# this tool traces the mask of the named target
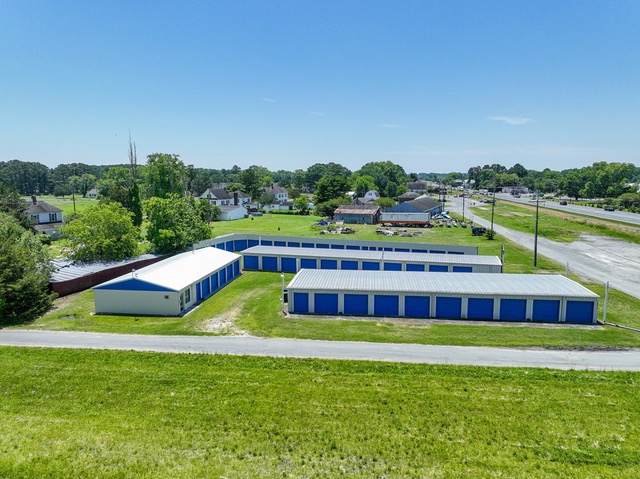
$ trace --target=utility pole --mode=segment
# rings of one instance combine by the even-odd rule
[[[465,198],[466,194],[463,188],[463,197],[462,214],[462,220],[464,223],[465,219]]]
[[[539,209],[539,192],[536,192],[536,211],[534,227],[534,264],[533,262],[534,267],[537,266],[537,253],[538,231]]]
[[[495,181],[494,179],[493,188],[493,198],[492,202],[491,219],[491,226],[490,239],[493,239],[494,235],[494,221],[495,201],[495,190],[496,184],[495,186]]]

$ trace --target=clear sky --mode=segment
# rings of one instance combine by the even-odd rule
[[[389,0],[135,1],[55,1],[1,0],[0,11],[0,160],[38,161],[52,167],[60,163],[81,162],[92,164],[126,163],[128,131],[137,144],[140,165],[148,153],[178,153],[185,163],[208,168],[261,165],[273,170],[305,168],[316,162],[338,162],[354,170],[367,162],[391,160],[411,172],[467,171],[470,166],[498,163],[509,166],[519,162],[530,169],[583,167],[598,161],[640,162],[640,1]]]

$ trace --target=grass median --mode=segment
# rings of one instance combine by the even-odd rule
[[[55,478],[328,477],[384,477],[637,478],[640,474],[639,382],[637,373],[589,372],[392,364],[382,363],[121,352],[0,348],[0,421],[0,477]]]

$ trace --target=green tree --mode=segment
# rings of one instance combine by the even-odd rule
[[[317,204],[326,202],[332,199],[339,198],[343,198],[346,192],[349,191],[351,185],[348,177],[340,176],[325,176],[318,181],[316,185],[314,202]]]
[[[132,216],[132,221],[135,227],[140,227],[143,220],[143,215],[142,204],[140,196],[140,191],[137,182],[134,182],[130,188],[128,194],[128,209]]]
[[[14,218],[23,228],[28,229],[30,228],[32,223],[28,214],[28,203],[22,199],[18,191],[15,187],[0,184],[0,213],[5,213]]]
[[[196,201],[196,205],[199,217],[205,222],[209,224],[213,221],[217,221],[221,213],[221,209],[217,206],[211,203],[206,199],[203,198]]]
[[[324,217],[333,218],[335,209],[336,209],[343,205],[350,204],[350,200],[347,198],[335,198],[330,200],[316,205],[316,215]]]
[[[374,190],[376,189],[376,185],[374,183],[374,178],[368,175],[360,175],[356,173],[353,176],[352,186],[358,197],[363,197],[367,191]]]
[[[155,153],[147,156],[147,164],[144,170],[146,193],[147,197],[167,198],[169,195],[174,194],[184,195],[189,177],[187,168],[178,155],[172,154]]]
[[[308,202],[307,198],[302,196],[300,196],[294,200],[293,205],[300,215],[307,215],[309,211]]]
[[[210,236],[210,229],[201,216],[194,198],[182,196],[177,194],[169,194],[167,198],[153,197],[143,203],[149,223],[147,238],[155,247],[158,253],[169,253],[178,252],[186,249],[189,244],[206,239]]]
[[[377,200],[373,202],[375,205],[380,206],[383,210],[389,208],[390,208],[396,205],[396,201],[395,200],[391,198],[382,197],[377,199]]]
[[[4,213],[0,213],[0,324],[12,324],[32,321],[49,309],[55,296],[48,291],[48,281],[53,269],[48,252],[36,236],[22,227],[15,218]]]
[[[404,170],[401,166],[397,165],[390,161],[382,162],[370,162],[364,165],[357,173],[363,176],[367,175],[372,177],[378,191],[382,197],[389,197],[394,198],[406,191],[406,184],[408,177]]]
[[[239,176],[239,181],[242,185],[242,190],[248,194],[253,198],[258,198],[262,192],[263,188],[262,180],[265,175],[262,175],[263,169],[254,165],[249,168],[242,171]]]
[[[131,214],[121,204],[114,202],[108,202],[89,207],[80,213],[76,217],[60,230],[70,244],[71,250],[70,257],[79,261],[122,260],[134,256],[137,251],[139,236],[139,230],[133,224]]]

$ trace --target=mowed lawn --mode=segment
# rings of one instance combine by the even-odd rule
[[[391,364],[381,363],[121,352],[0,348],[0,424],[0,477],[49,478],[342,477],[381,477],[638,478],[640,474],[640,375],[636,373],[588,372]]]

